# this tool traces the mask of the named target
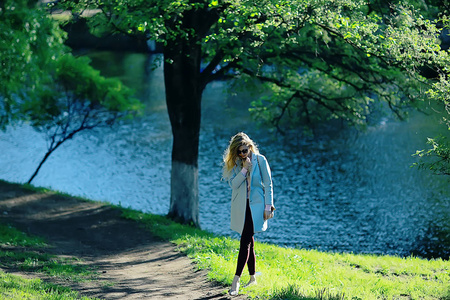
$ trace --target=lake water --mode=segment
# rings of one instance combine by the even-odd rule
[[[268,128],[260,127],[251,119],[248,109],[252,97],[244,93],[227,93],[226,83],[220,81],[209,84],[204,93],[199,162],[200,222],[202,229],[229,236],[239,237],[229,229],[229,206],[231,191],[227,183],[221,181],[221,157],[230,137],[239,131],[244,131],[259,144],[260,152],[267,157],[273,173],[276,216],[271,220],[267,232],[256,234],[256,240],[285,246],[330,251],[400,255],[405,256],[412,254],[427,257],[448,257],[450,252],[450,190],[448,177],[437,176],[410,166],[416,159],[410,155],[425,147],[425,137],[448,133],[423,114],[414,113],[408,122],[399,122],[389,118],[382,118],[363,132],[344,128],[321,134],[313,139],[298,136],[285,138],[274,133]],[[138,95],[146,104],[146,112],[144,116],[114,128],[82,133],[53,153],[34,180],[33,184],[96,200],[105,201],[156,214],[167,214],[169,208],[171,155],[172,138],[164,97],[163,76],[161,68],[152,69],[152,62],[158,57],[141,54],[101,52],[89,54],[95,66],[107,75],[120,77],[125,83],[136,89]],[[46,140],[26,124],[0,133],[0,178],[9,181],[23,183],[27,181],[46,152]]]

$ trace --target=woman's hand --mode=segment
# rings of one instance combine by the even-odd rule
[[[247,169],[248,171],[252,165],[250,158],[247,157],[243,162],[243,168]]]
[[[269,220],[267,219],[273,218],[274,214],[275,207],[272,205],[266,205],[264,212],[264,220]]]
[[[271,211],[266,211],[265,209],[264,214],[264,220],[269,220],[267,219],[273,218],[273,212]]]

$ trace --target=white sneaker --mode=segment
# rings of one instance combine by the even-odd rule
[[[239,291],[240,283],[239,281],[240,277],[235,275],[235,276],[232,283],[231,290],[230,288],[229,293],[231,296],[235,296],[238,295]]]
[[[253,285],[256,285],[257,283],[255,275],[251,275],[250,278],[249,282],[244,286],[245,288],[249,287]]]

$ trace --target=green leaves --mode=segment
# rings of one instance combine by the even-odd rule
[[[52,20],[48,18],[44,12],[38,8],[29,8],[28,1],[22,0],[17,1],[7,0],[1,5],[0,16],[0,83],[0,128],[3,128],[11,120],[20,118],[18,99],[35,97],[36,88],[48,79],[46,71],[48,66],[66,49],[63,43],[65,35]]]
[[[428,169],[435,174],[442,175],[450,175],[450,140],[446,137],[440,136],[436,138],[428,138],[427,144],[432,147],[428,148],[430,149],[417,151],[414,155],[420,159],[419,161],[413,165],[423,169]]]
[[[99,72],[91,67],[87,58],[76,58],[67,53],[68,49],[64,45],[65,33],[60,30],[57,23],[38,7],[29,7],[26,0],[15,1],[7,0],[0,11],[0,61],[2,68],[0,68],[0,79],[2,83],[0,87],[0,114],[2,123],[0,125],[5,126],[11,119],[31,119],[34,125],[46,127],[61,123],[64,118],[69,115],[75,106],[83,110],[90,109],[99,109],[112,112],[113,118],[117,118],[117,113],[125,115],[129,112],[137,112],[140,108],[139,101],[132,96],[133,92],[127,88],[117,79],[107,79],[101,76]]]
[[[43,131],[53,126],[57,126],[75,129],[93,127],[112,124],[117,118],[126,116],[140,111],[141,107],[140,101],[133,97],[133,91],[123,85],[120,80],[101,76],[99,71],[91,67],[87,57],[76,58],[68,54],[59,58],[55,64],[55,72],[52,76],[53,85],[48,85],[39,89],[39,98],[33,101],[25,102],[24,108],[26,113],[32,121],[35,127]]]
[[[38,7],[30,7],[28,1],[24,0],[15,1],[7,0],[5,4],[0,4],[0,82],[0,129],[4,129],[13,120],[29,121],[36,130],[47,134],[48,150],[38,167],[29,180],[30,183],[38,172],[42,165],[55,149],[80,131],[102,126],[110,126],[120,119],[136,113],[142,108],[140,102],[133,97],[133,92],[127,88],[117,79],[105,78],[96,70],[91,67],[87,58],[75,58],[64,45],[65,35],[56,22],[43,10]],[[76,6],[66,6],[75,12]]]
[[[258,87],[264,90],[264,96],[255,102],[252,111],[256,117],[282,130],[304,128],[318,123],[337,118],[354,125],[365,126],[368,114],[373,111],[375,101],[387,104],[396,116],[403,119],[405,107],[417,106],[421,101],[430,98],[436,101],[443,101],[449,111],[448,96],[449,92],[448,79],[450,61],[449,52],[441,49],[439,36],[443,27],[449,25],[448,19],[435,6],[420,0],[382,2],[361,0],[200,0],[194,1],[180,0],[142,1],[105,0],[101,2],[62,0],[61,4],[77,12],[87,8],[98,9],[99,13],[90,19],[91,26],[105,28],[160,42],[174,57],[176,53],[188,57],[190,48],[201,46],[202,54],[201,86],[192,88],[202,89],[209,82],[218,78],[235,78],[245,84],[248,77],[256,78],[261,83]],[[172,57],[164,57],[168,62]]]
[[[292,32],[281,27],[277,29],[278,34],[271,34],[258,54],[265,66],[275,67],[276,72],[265,72],[259,78],[291,93],[274,93],[269,102],[258,103],[253,111],[263,111],[273,116],[267,118],[278,124],[282,118],[293,126],[303,124],[308,119],[326,119],[338,117],[353,123],[363,123],[366,115],[371,112],[369,103],[375,99],[386,101],[396,114],[401,116],[401,105],[426,98],[426,79],[421,76],[420,69],[426,66],[439,70],[444,70],[448,64],[448,53],[440,50],[438,38],[440,33],[435,23],[417,16],[415,12],[405,7],[397,7],[394,15],[381,17],[374,12],[369,13],[366,4],[360,1],[329,1],[317,7],[318,1],[308,1],[310,5],[308,12],[308,22]],[[312,80],[311,74],[316,74],[320,80]],[[268,111],[260,106],[270,105]],[[304,71],[291,72],[295,69]],[[250,73],[257,74],[254,69]],[[285,105],[288,98],[289,105]]]
[[[209,7],[215,7],[219,6],[219,1],[217,0],[212,0],[211,2],[210,0]]]

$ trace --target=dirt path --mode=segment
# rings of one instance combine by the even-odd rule
[[[47,253],[80,258],[87,265],[95,267],[99,273],[99,278],[93,281],[81,283],[62,281],[34,273],[25,273],[14,270],[4,270],[8,272],[14,272],[24,276],[33,277],[39,276],[44,280],[68,286],[86,296],[108,299],[231,299],[226,293],[227,288],[207,281],[206,272],[197,270],[189,258],[178,252],[173,244],[160,241],[138,226],[135,222],[122,219],[119,211],[101,204],[81,201],[80,200],[51,193],[37,193],[24,189],[19,185],[0,182],[0,222],[10,224],[28,233],[44,237],[52,247],[44,251]],[[240,295],[232,299],[244,299],[247,297]]]

